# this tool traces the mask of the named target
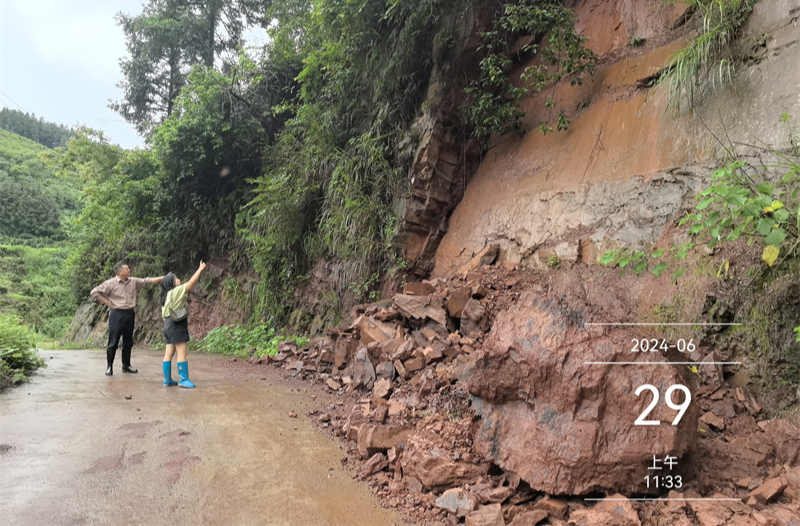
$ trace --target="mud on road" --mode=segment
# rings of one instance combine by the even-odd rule
[[[317,404],[307,394],[284,383],[275,372],[256,371],[250,373],[219,366],[225,358],[193,354],[190,360],[191,378],[199,387],[193,390],[161,386],[161,352],[133,351],[133,363],[140,373],[105,376],[104,352],[80,351],[43,351],[48,367],[34,376],[30,384],[0,394],[0,516],[4,525],[152,525],[195,524],[218,525],[389,525],[402,523],[400,517],[380,508],[368,489],[342,469],[340,460],[346,455],[335,443],[313,428],[304,413]]]

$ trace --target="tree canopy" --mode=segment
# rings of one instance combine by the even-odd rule
[[[125,35],[129,56],[121,59],[120,64],[124,79],[119,85],[125,95],[122,100],[111,103],[111,107],[118,112],[142,134],[147,134],[173,113],[175,100],[186,83],[189,73],[194,65],[202,65],[209,69],[217,67],[224,69],[235,62],[245,28],[260,22],[269,2],[265,0],[150,0],[139,15],[117,14],[117,20]]]

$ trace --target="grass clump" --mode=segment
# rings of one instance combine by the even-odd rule
[[[735,70],[736,62],[731,44],[739,35],[757,0],[688,0],[689,7],[700,13],[702,17],[702,28],[699,35],[691,40],[690,45],[674,54],[665,72],[659,82],[668,84],[670,106],[678,110],[685,103],[690,107],[694,106],[697,99],[708,88],[716,90],[730,84]]]
[[[205,352],[229,355],[262,357],[266,355],[273,356],[278,353],[278,347],[281,342],[288,341],[294,342],[299,348],[308,345],[309,339],[301,336],[291,336],[280,333],[265,324],[255,325],[227,325],[212,330],[200,342],[189,344],[196,350]]]

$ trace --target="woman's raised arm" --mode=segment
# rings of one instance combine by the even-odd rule
[[[201,261],[197,270],[196,271],[187,283],[186,286],[187,291],[191,290],[194,287],[203,271],[206,267],[206,264],[202,261]]]

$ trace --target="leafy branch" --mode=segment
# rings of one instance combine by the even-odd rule
[[[486,140],[491,134],[524,133],[521,121],[525,114],[520,108],[519,101],[533,92],[542,92],[550,85],[554,91],[548,97],[544,107],[548,110],[548,119],[540,121],[538,128],[543,134],[552,131],[552,112],[555,107],[554,101],[555,85],[562,80],[569,80],[572,85],[581,84],[583,75],[593,71],[596,58],[592,51],[583,46],[587,40],[576,33],[574,12],[555,2],[543,2],[535,0],[519,0],[514,3],[506,4],[501,15],[495,19],[490,30],[480,33],[482,43],[479,49],[486,54],[480,62],[481,76],[465,90],[469,97],[467,108],[467,120],[474,128],[473,135]],[[520,77],[523,86],[516,86],[508,77],[514,65],[509,47],[510,41],[525,36],[531,37],[531,42],[522,47],[518,54],[526,56],[539,55],[540,59],[525,68]],[[559,131],[565,131],[570,123],[563,111],[557,115],[556,126]]]

